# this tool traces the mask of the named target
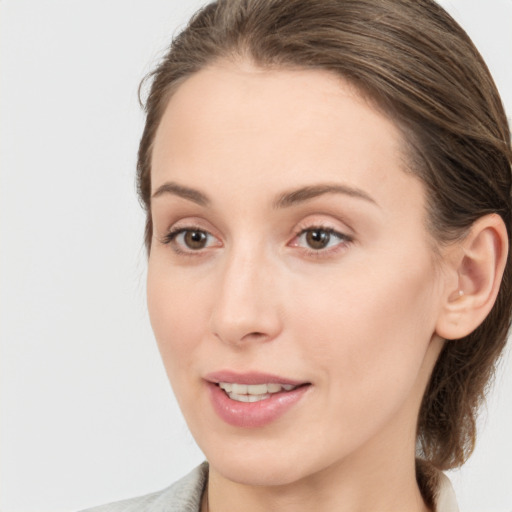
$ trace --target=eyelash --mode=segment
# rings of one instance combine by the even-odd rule
[[[301,247],[307,255],[318,258],[330,256],[345,248],[353,242],[353,238],[350,236],[340,232],[333,228],[328,226],[317,225],[315,226],[311,226],[299,230],[294,237],[293,241],[298,240],[305,235],[316,231],[326,234],[330,237],[335,236],[339,241],[334,247],[328,248],[315,249],[308,247]],[[298,247],[298,244],[292,243],[292,247]],[[330,239],[328,243],[330,243]]]
[[[353,242],[353,238],[334,229],[327,226],[317,225],[304,228],[298,230],[289,244],[293,247],[301,247],[295,241],[306,235],[315,231],[322,232],[330,237],[334,236],[340,240],[333,248],[323,248],[317,249],[302,247],[306,255],[318,258],[323,257],[327,257],[345,248]],[[181,248],[176,241],[176,238],[187,233],[202,233],[209,237],[212,237],[211,233],[200,227],[194,226],[180,227],[171,229],[161,240],[161,243],[172,246],[173,250],[179,255],[194,256],[203,256],[203,249],[194,250],[189,248],[185,249]]]
[[[167,234],[162,238],[161,242],[166,245],[171,245],[173,250],[179,255],[196,256],[202,256],[202,250],[184,249],[180,248],[180,247],[176,241],[176,238],[181,235],[192,232],[203,233],[210,237],[212,236],[209,232],[202,228],[197,226],[189,226],[187,227],[183,227],[171,228]]]

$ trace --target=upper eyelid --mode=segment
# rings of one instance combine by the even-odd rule
[[[183,230],[192,229],[196,229],[209,232],[211,231],[210,223],[201,217],[197,217],[193,216],[189,217],[187,216],[182,218],[174,219],[173,222],[168,225],[166,232],[183,229]]]
[[[324,228],[344,231],[355,232],[354,228],[348,217],[340,212],[335,212],[328,210],[325,211],[312,211],[304,212],[305,214],[295,224],[296,227],[305,229],[312,228]]]
[[[174,233],[183,231],[196,230],[205,232],[217,238],[221,237],[217,229],[212,228],[211,223],[200,217],[193,217],[189,218],[185,217],[174,221],[164,229],[164,236],[168,236],[170,233]]]
[[[296,227],[294,232],[296,236],[302,233],[307,231],[316,229],[320,229],[333,232],[348,238],[354,238],[355,234],[353,229],[346,223],[342,222],[343,226],[339,226],[340,221],[336,222],[322,219],[323,220],[312,220],[308,222],[299,222]]]
[[[320,231],[324,231],[330,234],[332,234],[345,238],[351,238],[351,236],[338,229],[322,226],[310,226],[312,227],[302,229],[297,232],[296,236],[299,236],[310,231],[318,230]]]
[[[318,229],[322,229],[328,231],[342,232],[344,230],[333,225],[333,223],[325,222],[312,222],[305,224],[300,224],[297,226],[296,233],[298,233],[310,230]]]

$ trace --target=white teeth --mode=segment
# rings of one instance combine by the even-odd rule
[[[270,394],[254,395],[241,395],[233,393],[229,393],[230,400],[231,399],[236,401],[245,402],[255,402],[260,401],[266,399],[270,397]]]
[[[271,394],[280,392],[281,390],[289,391],[297,387],[289,384],[284,384],[270,383],[266,384],[250,385],[234,383],[220,382],[219,387],[225,391],[231,399],[244,402],[255,402],[269,398]]]
[[[236,394],[244,395],[247,394],[248,388],[248,386],[243,384],[239,384],[233,383],[232,386],[232,392]]]
[[[267,392],[267,384],[262,384],[260,385],[253,385],[247,386],[247,394],[252,395],[259,395],[266,394]]]

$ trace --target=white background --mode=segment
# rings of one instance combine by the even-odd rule
[[[145,304],[145,255],[142,245],[143,215],[137,203],[134,184],[135,157],[143,120],[136,93],[139,80],[151,69],[170,39],[202,2],[169,0],[0,0],[1,102],[0,254],[1,334],[0,382],[1,388],[1,472],[0,505],[2,512],[69,511],[156,490],[168,485],[202,460],[172,397],[149,326]],[[507,356],[483,421],[477,451],[463,470],[452,475],[462,511],[512,512],[512,361]],[[510,118],[512,107],[512,0],[445,0],[444,4],[468,31],[486,59],[500,89]]]

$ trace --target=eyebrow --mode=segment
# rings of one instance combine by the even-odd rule
[[[361,199],[378,206],[377,202],[369,195],[361,189],[339,184],[319,184],[317,185],[306,186],[281,194],[273,204],[274,208],[284,208],[292,206],[325,194],[335,193],[336,194],[342,194]]]
[[[273,208],[277,209],[290,207],[323,195],[332,193],[337,194],[342,194],[361,199],[378,206],[377,202],[369,195],[365,192],[357,188],[339,184],[317,184],[303,187],[286,192],[280,195],[273,203]],[[152,198],[156,198],[166,194],[171,194],[193,202],[202,206],[209,206],[212,202],[206,195],[198,190],[171,182],[166,182],[157,188],[155,192],[152,194]]]
[[[171,194],[185,199],[196,203],[202,206],[208,206],[211,202],[207,196],[201,192],[195,189],[191,188],[172,182],[167,182],[162,185],[156,189],[156,191],[152,194],[152,198],[156,198],[161,196],[165,194]]]

